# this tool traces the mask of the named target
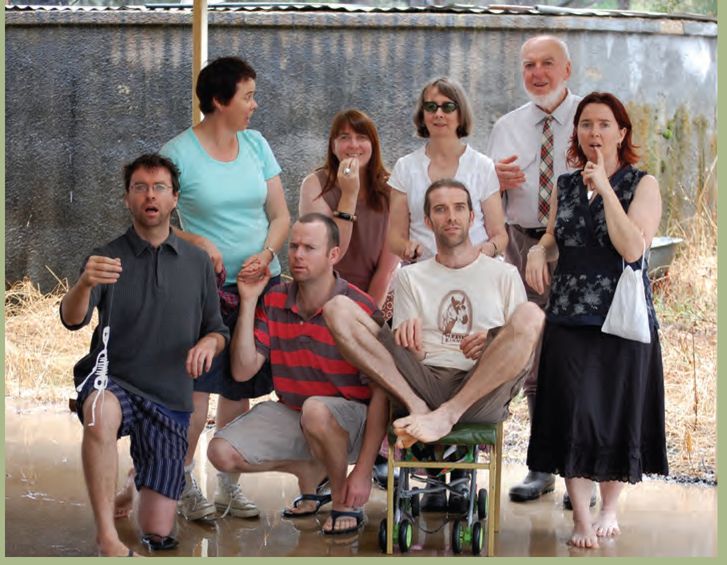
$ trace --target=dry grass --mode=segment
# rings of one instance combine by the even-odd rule
[[[96,313],[92,324],[76,332],[67,331],[60,322],[59,313],[60,300],[67,290],[67,286],[61,282],[51,293],[44,294],[27,279],[15,284],[5,292],[5,395],[33,402],[64,402],[73,395],[72,366],[88,351],[91,337],[91,327],[97,325]]]
[[[655,283],[655,304],[661,324],[661,341],[665,368],[666,428],[671,474],[679,477],[710,481],[716,480],[716,348],[717,274],[715,205],[716,187],[714,182],[708,189],[700,191],[696,204],[698,213],[687,223],[670,225],[669,235],[684,237],[685,241],[671,267],[669,276]],[[61,325],[58,314],[60,300],[68,287],[63,282],[52,292],[44,295],[27,279],[6,290],[5,363],[5,388],[7,396],[37,403],[61,403],[64,407],[68,398],[74,395],[72,388],[72,366],[88,350],[92,325],[76,332],[69,332]],[[526,401],[519,397],[511,404],[513,414],[506,424],[505,452],[513,459],[524,460],[529,432]]]
[[[655,306],[661,325],[661,341],[665,369],[666,427],[670,466],[673,474],[682,474],[716,482],[717,340],[717,234],[716,211],[717,185],[713,176],[714,162],[704,185],[698,192],[695,201],[696,215],[684,222],[669,226],[669,234],[685,238],[686,242],[675,259],[668,276],[654,284]]]

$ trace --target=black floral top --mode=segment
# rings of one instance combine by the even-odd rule
[[[555,236],[559,251],[559,259],[553,278],[546,314],[549,321],[569,325],[602,325],[613,298],[616,286],[624,266],[620,255],[613,246],[608,235],[602,198],[597,194],[589,206],[586,186],[583,184],[580,170],[573,173],[561,175],[558,180],[558,204],[555,231]],[[623,207],[627,213],[639,181],[646,173],[627,164],[609,179]],[[647,263],[643,272],[650,323],[654,327],[658,327],[653,305],[651,289],[647,275]],[[641,259],[630,264],[635,271],[641,268]]]

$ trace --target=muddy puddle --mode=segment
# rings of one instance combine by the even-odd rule
[[[10,556],[95,556],[94,524],[85,489],[80,458],[81,425],[66,407],[20,407],[5,399],[5,453],[6,465],[5,504],[5,555]],[[280,510],[299,493],[293,477],[277,473],[242,476],[240,483],[245,494],[256,502],[262,513],[258,519],[225,518],[207,523],[191,523],[177,518],[178,548],[162,555],[166,556],[380,556],[377,539],[379,523],[385,516],[385,491],[375,488],[365,509],[367,523],[359,536],[336,537],[319,534],[329,506],[313,517],[291,520],[281,518]],[[603,542],[600,548],[589,553],[595,556],[716,556],[717,489],[698,485],[683,485],[648,479],[637,486],[626,485],[620,504],[621,537]],[[571,513],[562,509],[563,480],[557,480],[556,491],[535,502],[516,504],[507,500],[507,490],[525,474],[523,465],[504,465],[501,529],[496,538],[496,556],[563,556],[588,553],[583,550],[571,550],[566,544],[571,528]],[[451,525],[442,514],[420,515],[410,555],[427,556],[451,555]],[[149,555],[139,542],[139,533],[132,518],[116,521],[123,541],[140,553]],[[215,471],[209,464],[201,465],[198,456],[197,479],[211,497],[215,484]],[[120,441],[119,485],[130,464],[127,440]],[[204,451],[209,434],[204,435],[200,447]],[[485,472],[477,482],[486,485]]]

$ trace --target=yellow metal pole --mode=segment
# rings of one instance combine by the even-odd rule
[[[192,124],[195,125],[201,121],[202,117],[199,107],[199,103],[195,95],[196,84],[197,78],[208,57],[208,5],[207,0],[194,0],[193,9],[193,55],[192,98]]]

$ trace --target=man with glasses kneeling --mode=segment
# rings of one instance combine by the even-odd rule
[[[207,370],[230,337],[220,315],[215,276],[210,258],[204,251],[176,237],[170,226],[170,216],[177,204],[179,185],[177,168],[170,160],[154,154],[141,156],[124,168],[125,191],[124,202],[132,217],[132,226],[119,238],[94,250],[84,263],[79,279],[63,298],[60,308],[61,322],[72,331],[89,324],[95,307],[99,310],[100,323],[95,329],[89,353],[74,366],[74,381],[78,391],[77,412],[83,426],[82,455],[84,474],[96,523],[96,542],[100,556],[137,556],[120,539],[114,523],[114,499],[118,466],[117,439],[129,434],[135,486],[139,493],[138,522],[144,534],[142,541],[151,550],[173,549],[178,543],[172,536],[177,505],[184,483],[184,461],[192,402],[193,380]]]

